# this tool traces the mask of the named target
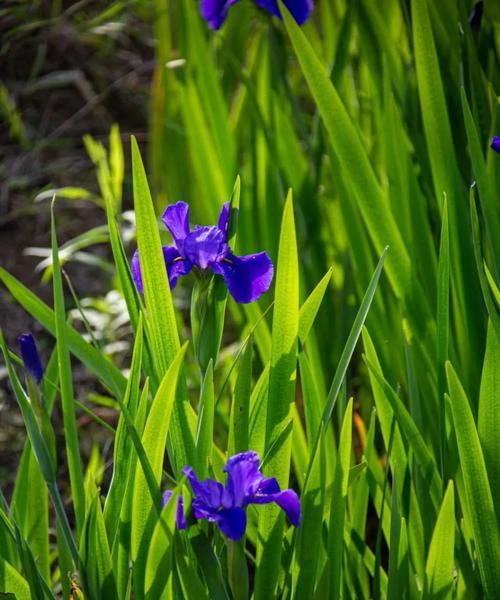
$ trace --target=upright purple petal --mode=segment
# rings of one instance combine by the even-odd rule
[[[490,148],[492,149],[498,153],[500,153],[500,136],[494,136],[491,141]]]
[[[44,370],[42,366],[34,338],[31,333],[25,333],[20,335],[18,339],[22,357],[25,367],[33,379],[39,384],[43,378]]]
[[[171,290],[175,288],[178,278],[189,273],[192,268],[192,262],[182,258],[177,249],[173,246],[163,246],[162,249],[166,268]],[[132,276],[139,292],[143,295],[144,291],[138,250],[136,250],[131,261],[131,268]]]
[[[189,481],[196,497],[193,501],[193,509],[197,508],[198,510],[210,513],[216,511],[222,506],[224,495],[224,488],[222,484],[212,479],[208,479],[199,481],[193,469],[189,466],[185,466],[182,471]],[[207,518],[206,514],[200,517],[195,514],[196,518]]]
[[[207,21],[211,29],[218,30],[225,21],[229,7],[238,0],[200,0],[200,12],[204,20]]]
[[[217,521],[219,528],[227,537],[237,542],[244,535],[247,521],[245,512],[242,508],[234,507],[234,508],[219,510]]]
[[[169,230],[173,238],[175,245],[182,252],[182,245],[190,230],[189,221],[189,207],[187,203],[180,201],[175,204],[167,206],[167,207],[162,216],[162,221]]]
[[[213,263],[221,260],[228,254],[229,250],[223,233],[217,226],[198,226],[184,239],[183,256],[201,269],[205,269]]]
[[[227,241],[228,229],[229,220],[230,212],[230,202],[224,203],[219,216],[218,223],[218,227],[222,232],[226,241]]]
[[[268,290],[272,281],[274,270],[272,262],[266,252],[260,252],[260,253],[238,257],[232,254],[228,254],[224,260],[217,264],[210,265],[212,269],[215,273],[223,276],[230,292],[237,303],[247,303],[255,301],[264,293]]]
[[[312,12],[313,8],[313,0],[283,0],[285,5],[294,18],[297,23],[301,25],[308,19]],[[281,18],[281,14],[276,0],[255,0],[259,6],[275,16]]]
[[[253,496],[257,491],[264,477],[260,471],[260,461],[257,453],[252,451],[240,453],[230,458],[224,467],[224,471],[228,473],[226,488],[233,500],[233,506],[245,507],[247,498]]]
[[[181,493],[178,497],[176,512],[176,525],[179,530],[183,530],[187,528],[186,520],[184,514],[184,506],[183,497]],[[166,490],[163,495],[163,506],[165,506],[170,500],[173,494],[172,490]]]

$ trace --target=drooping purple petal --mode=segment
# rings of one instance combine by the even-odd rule
[[[241,508],[235,506],[234,508],[224,509],[219,512],[216,521],[221,531],[229,538],[237,542],[243,536],[245,532],[247,519],[245,511]]]
[[[274,270],[272,262],[266,252],[265,252],[238,257],[232,254],[228,254],[224,260],[217,264],[210,265],[215,273],[223,276],[230,293],[237,303],[247,303],[255,301],[264,293],[268,290],[272,281]]]
[[[172,246],[164,246],[162,248],[171,290],[175,288],[178,278],[187,274],[191,271],[193,264],[188,260],[182,258],[176,248]]]
[[[500,136],[494,136],[491,141],[490,148],[492,149],[498,153],[500,153]]]
[[[200,0],[200,12],[202,16],[208,23],[211,29],[218,30],[225,21],[229,7],[238,0]]]
[[[186,520],[184,514],[184,506],[183,497],[181,493],[178,497],[176,512],[176,525],[179,530],[183,530],[187,528]],[[172,490],[166,490],[163,495],[163,506],[165,506],[170,500],[173,494]]]
[[[217,226],[197,226],[185,239],[183,245],[183,256],[201,269],[205,269],[213,263],[220,261],[228,254],[229,248],[226,243],[224,234]]]
[[[300,526],[301,518],[300,500],[295,490],[289,489],[281,491],[278,483],[275,478],[270,478],[264,480],[255,494],[249,501],[249,503],[256,504],[266,504],[274,502],[284,510],[292,524],[296,527]]]
[[[224,467],[224,471],[228,473],[226,488],[233,500],[233,506],[245,507],[248,498],[254,495],[257,491],[263,479],[263,475],[260,471],[260,461],[257,453],[252,451],[240,453],[230,458]]]
[[[20,335],[18,339],[22,357],[25,367],[33,379],[39,384],[43,378],[44,370],[42,366],[34,338],[31,333],[25,333]]]
[[[218,223],[218,227],[222,232],[226,241],[227,241],[228,229],[229,220],[230,212],[230,202],[224,203],[219,216]]]
[[[189,273],[192,268],[191,262],[182,258],[177,249],[173,246],[163,246],[162,249],[166,268],[171,290],[175,288],[178,278]],[[139,256],[139,251],[136,249],[131,262],[131,270],[133,278],[139,292],[143,295],[144,291]]]
[[[283,0],[283,2],[294,18],[298,25],[302,25],[309,17],[313,9],[313,0]],[[264,9],[275,16],[281,18],[281,14],[276,0],[255,0],[257,5]]]
[[[189,205],[184,202],[180,201],[175,204],[167,206],[167,207],[163,214],[162,219],[163,222],[172,235],[174,242],[178,250],[182,251],[183,242],[189,233],[190,228],[189,223]]]
[[[300,500],[296,492],[291,489],[286,489],[276,496],[274,500],[285,512],[292,525],[299,527],[301,520],[301,515]]]

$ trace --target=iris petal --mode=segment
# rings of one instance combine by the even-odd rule
[[[218,223],[218,227],[222,232],[226,241],[227,241],[228,230],[228,226],[230,213],[230,202],[224,203],[219,216]]]
[[[245,506],[247,498],[253,496],[259,488],[264,476],[260,471],[260,461],[257,453],[252,451],[237,454],[229,459],[224,467],[224,471],[228,473],[228,478],[226,488],[232,499],[233,505],[241,507]]]
[[[217,523],[221,531],[229,538],[236,541],[242,538],[245,532],[247,519],[245,511],[242,508],[236,507],[229,509],[225,509],[219,512],[218,516]]]
[[[162,216],[162,221],[169,230],[174,240],[176,246],[181,252],[183,242],[189,233],[189,205],[184,202],[180,201],[175,204],[167,206],[167,207]]]
[[[200,11],[202,16],[209,24],[212,29],[217,30],[222,26],[226,18],[229,7],[238,0],[200,0]]]
[[[256,494],[250,499],[249,503],[256,504],[262,504],[275,503],[284,510],[292,524],[297,527],[300,525],[301,519],[300,499],[294,490],[288,489],[281,491],[277,479],[271,478],[263,481]]]
[[[201,269],[205,269],[213,263],[221,260],[226,256],[229,251],[223,232],[217,226],[197,226],[186,238],[183,243],[183,256]]]
[[[500,153],[500,136],[494,136],[491,141],[490,147],[495,151],[499,153]]]
[[[183,496],[180,494],[178,497],[176,512],[176,525],[179,530],[183,530],[187,528],[186,520],[184,514],[184,507]],[[170,500],[173,494],[172,490],[166,490],[163,495],[163,506],[165,506]]]
[[[171,290],[175,288],[178,278],[189,273],[192,268],[192,263],[188,260],[182,258],[177,249],[173,246],[163,246],[162,249],[170,286]],[[139,292],[143,295],[144,291],[138,250],[136,250],[131,261],[131,269],[133,278]]]
[[[265,252],[238,257],[232,254],[228,254],[224,260],[217,264],[211,265],[212,270],[217,274],[222,275],[233,298],[239,303],[248,303],[256,300],[269,289],[273,276],[274,270],[272,262],[266,252]]]
[[[224,489],[222,484],[212,479],[208,479],[201,481],[199,481],[194,471],[191,467],[185,466],[182,472],[187,477],[196,496],[196,498],[193,502],[193,510],[196,506],[201,511],[209,513],[216,511],[222,504],[224,493]]]
[[[313,0],[283,0],[283,2],[298,24],[301,25],[308,19],[313,9]],[[274,15],[281,18],[281,14],[276,0],[255,0],[257,5]]]
[[[176,248],[172,246],[163,246],[163,253],[170,285],[171,290],[175,288],[178,278],[187,274],[192,270],[192,263],[188,260],[182,258]]]

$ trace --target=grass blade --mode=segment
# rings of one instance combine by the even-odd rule
[[[275,299],[273,314],[271,361],[267,407],[266,432],[266,452],[276,443],[290,422],[295,393],[299,312],[299,295],[298,260],[292,195],[289,191],[283,213],[277,267]],[[264,507],[260,514],[259,529],[261,540],[258,551],[258,566],[256,575],[255,592],[256,600],[273,596],[279,570],[284,522],[284,516],[279,507],[269,505]],[[273,452],[273,456],[267,461],[266,477],[276,477],[281,487],[287,487],[289,475],[292,437],[290,431]]]
[[[71,363],[67,335],[65,306],[56,230],[54,207],[53,201],[51,216],[52,257],[53,271],[53,283],[55,326],[55,333],[57,340],[60,390],[68,465],[73,503],[76,519],[78,539],[82,531],[85,518],[85,495],[82,466],[81,462],[75,410]]]
[[[451,480],[446,490],[432,537],[427,559],[425,574],[425,595],[434,598],[447,598],[452,596],[454,585],[454,572],[455,522],[454,495],[454,486]]]
[[[387,211],[381,188],[370,163],[357,131],[327,73],[304,34],[286,8],[281,3],[281,10],[287,31],[309,87],[316,102],[329,136],[330,141],[342,167],[343,171],[350,174],[350,182],[366,226],[379,254],[387,244],[391,247],[391,255],[387,264],[387,273],[392,286],[399,298],[405,298],[411,286],[411,266],[408,254],[392,214]],[[352,170],[352,165],[356,165],[356,169]]]
[[[472,534],[473,534],[481,578],[486,596],[490,598],[500,598],[500,572],[498,568],[500,561],[500,547],[499,532],[491,492],[489,485],[484,458],[474,420],[467,397],[451,363],[447,361],[446,370],[451,402],[451,406],[460,460],[460,465],[464,481],[465,497],[460,500],[467,503],[470,513]]]
[[[142,444],[153,471],[157,491],[153,497],[141,464],[137,465],[135,474],[132,513],[131,553],[134,564],[134,591],[142,597],[144,585],[144,571],[147,552],[157,514],[161,511],[161,499],[159,487],[161,480],[164,455],[180,370],[187,347],[186,343],[179,351],[177,356],[168,369],[153,400],[147,419],[142,438]]]
[[[498,522],[500,523],[500,424],[498,412],[498,400],[500,396],[500,340],[490,320],[488,326],[485,355],[484,357],[480,390],[478,414],[478,433],[486,465]]]
[[[214,401],[213,363],[210,358],[206,372],[203,379],[200,397],[200,402],[196,440],[197,464],[195,471],[200,479],[206,478],[208,474],[208,469],[211,464],[212,458],[213,437],[214,425]]]

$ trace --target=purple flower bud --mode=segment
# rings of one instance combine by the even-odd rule
[[[492,149],[498,153],[500,153],[500,136],[494,136],[491,141],[490,148]]]
[[[31,333],[24,333],[18,337],[22,358],[26,369],[36,382],[38,384],[41,382],[44,372],[36,346],[34,338]]]
[[[468,19],[470,27],[473,32],[479,32],[481,28],[481,23],[483,14],[483,10],[484,6],[483,0],[480,0],[476,2]]]
[[[171,289],[175,287],[179,277],[188,274],[194,266],[202,271],[210,270],[215,274],[223,277],[230,293],[237,303],[248,303],[256,300],[270,288],[274,272],[273,265],[267,253],[263,252],[239,257],[233,254],[227,242],[227,231],[229,215],[229,203],[223,205],[217,226],[196,226],[191,231],[189,224],[189,206],[183,201],[167,207],[161,219],[172,234],[174,244],[163,248],[165,263]],[[139,292],[143,293],[143,285],[138,250],[133,256],[131,268],[133,277]]]

